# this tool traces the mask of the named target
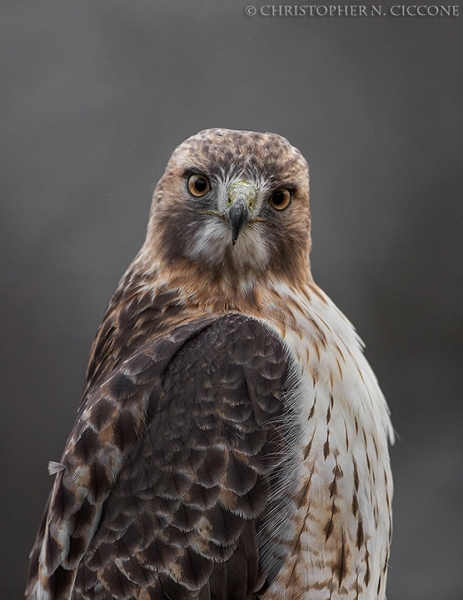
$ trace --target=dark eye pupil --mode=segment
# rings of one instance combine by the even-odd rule
[[[208,186],[207,181],[203,178],[202,177],[198,177],[194,182],[194,187],[196,191],[201,193],[206,191]]]
[[[284,203],[285,199],[285,194],[281,191],[277,191],[273,194],[273,198],[272,199],[274,204],[279,205]]]

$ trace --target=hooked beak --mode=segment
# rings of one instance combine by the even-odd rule
[[[235,245],[241,231],[244,225],[248,221],[249,215],[249,211],[243,196],[238,196],[230,208],[227,215],[231,226],[232,232],[232,244]]]
[[[235,245],[241,231],[244,226],[249,220],[250,216],[250,212],[253,208],[257,194],[256,188],[251,184],[246,181],[241,181],[230,184],[229,193],[229,199],[228,203],[229,207],[226,212],[226,216],[230,224],[232,233],[232,244]]]

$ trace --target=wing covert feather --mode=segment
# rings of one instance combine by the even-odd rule
[[[230,599],[243,600],[257,597],[255,591],[266,580],[259,563],[258,528],[268,509],[271,486],[278,485],[270,475],[285,439],[280,426],[290,379],[291,365],[280,339],[260,322],[237,314],[216,315],[179,327],[159,340],[146,344],[135,356],[125,361],[99,388],[90,391],[81,408],[62,460],[67,469],[57,474],[41,540],[40,531],[35,552],[41,546],[38,563],[32,564],[28,598],[118,599]]]

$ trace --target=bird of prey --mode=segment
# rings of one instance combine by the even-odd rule
[[[33,550],[26,598],[33,600],[380,600],[384,599],[391,532],[392,483],[387,444],[394,438],[387,405],[352,325],[312,280],[309,259],[311,245],[308,166],[301,153],[280,135],[211,128],[189,138],[175,150],[155,190],[146,240],[113,295],[91,350],[86,385],[78,414],[60,462],[49,467],[56,478]]]

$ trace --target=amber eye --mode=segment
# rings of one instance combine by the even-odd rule
[[[284,210],[290,203],[291,199],[291,195],[290,191],[284,188],[281,188],[272,193],[269,199],[270,204],[277,210]]]
[[[200,197],[206,194],[210,189],[210,185],[209,181],[205,176],[197,174],[192,174],[188,179],[188,189],[191,194],[196,197]]]

